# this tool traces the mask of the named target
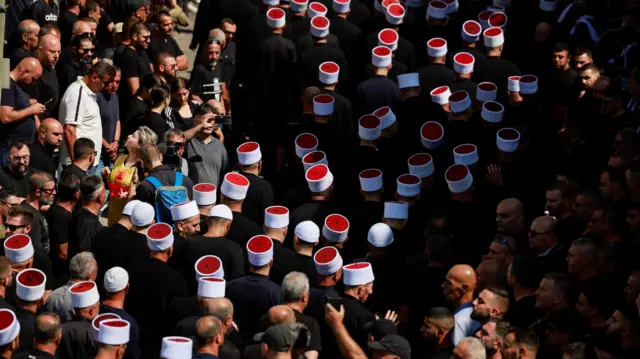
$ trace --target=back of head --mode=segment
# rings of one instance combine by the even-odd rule
[[[309,293],[309,281],[305,273],[298,272],[291,272],[285,276],[282,283],[282,293],[283,299],[285,303],[289,303],[298,302],[302,300],[305,294]]]
[[[101,78],[105,78],[103,77],[108,76],[111,78],[115,77],[116,73],[116,70],[114,66],[103,60],[100,60],[92,66],[88,72],[88,74],[95,74],[99,76]]]
[[[205,314],[208,315],[214,316],[220,320],[220,321],[224,321],[230,318],[233,318],[234,310],[233,304],[226,298],[215,298],[206,302],[204,310]]]
[[[36,318],[34,337],[36,343],[47,344],[55,344],[61,335],[61,322],[59,317],[56,313],[47,312],[45,313],[39,314]]]
[[[169,92],[165,85],[161,85],[153,88],[151,90],[150,94],[151,106],[155,108],[160,106],[164,104],[165,102],[169,97]]]
[[[563,358],[576,359],[597,359],[598,356],[594,347],[585,343],[581,342],[576,342],[568,345],[563,349]]]
[[[161,154],[157,146],[153,144],[148,144],[141,147],[139,151],[139,155],[144,164],[147,169],[150,169],[150,167],[153,163],[161,161]]]
[[[35,190],[40,190],[44,189],[46,183],[52,182],[55,180],[51,174],[44,172],[38,172],[31,175],[28,182],[28,190],[31,195],[37,191]]]
[[[295,315],[292,309],[285,305],[278,305],[269,309],[267,315],[270,325],[274,325],[289,324],[295,323]]]
[[[34,215],[32,209],[30,205],[20,204],[22,205],[15,205],[9,208],[8,217],[13,217],[22,216],[22,224],[26,226],[32,224],[34,220]]]
[[[477,338],[473,337],[468,337],[463,339],[458,343],[457,347],[466,347],[464,359],[486,359],[486,351],[485,347],[481,341]]]
[[[220,320],[214,316],[207,315],[198,319],[195,326],[196,340],[199,347],[210,345],[215,339],[222,331],[222,324]]]
[[[86,176],[81,180],[80,185],[80,200],[83,202],[88,202],[95,201],[100,195],[101,190],[104,189],[104,184],[101,177],[97,176]]]
[[[511,271],[509,275],[514,277],[517,284],[525,288],[534,289],[538,288],[542,277],[543,269],[541,263],[534,258],[526,256],[516,256],[512,262],[511,267]]]
[[[87,159],[90,155],[94,153],[95,149],[95,145],[94,141],[88,138],[80,138],[75,141],[73,148],[74,157],[77,161],[77,159]]]
[[[540,345],[538,338],[536,334],[532,329],[526,328],[515,328],[508,331],[514,335],[514,339],[515,345],[519,348],[526,347],[530,351],[537,353],[539,349]]]
[[[71,279],[73,279],[85,281],[89,279],[96,269],[96,263],[93,254],[90,252],[84,252],[77,254],[70,260],[69,275]]]
[[[426,314],[427,318],[432,321],[439,327],[444,329],[449,330],[453,329],[455,323],[453,314],[448,308],[442,307],[433,307],[428,310]]]
[[[77,175],[70,173],[65,173],[62,177],[58,183],[57,193],[60,201],[65,202],[71,201],[75,199],[75,197],[79,190],[80,181]]]

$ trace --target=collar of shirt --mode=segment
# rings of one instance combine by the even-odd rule
[[[538,255],[538,257],[543,257],[548,255],[553,249],[554,248],[548,248],[548,249]]]
[[[83,80],[83,77],[79,76],[78,75],[77,80],[83,89],[83,90],[87,95],[92,97],[95,101],[96,97],[96,93],[93,92],[86,84]]]
[[[456,308],[453,314],[455,314],[454,315],[463,310],[469,308],[473,306],[473,302],[469,302],[465,303]]]

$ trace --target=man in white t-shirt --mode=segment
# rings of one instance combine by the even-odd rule
[[[114,78],[116,73],[115,68],[107,62],[100,61],[93,65],[85,77],[80,77],[67,88],[60,102],[59,118],[64,127],[63,143],[60,147],[60,162],[63,167],[71,165],[72,161],[74,142],[79,138],[88,138],[98,144],[102,142],[102,125],[99,107],[96,101],[97,93],[101,92]],[[102,147],[97,145],[94,165],[86,172],[91,175],[96,173]]]

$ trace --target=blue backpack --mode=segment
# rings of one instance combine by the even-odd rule
[[[164,186],[157,178],[150,176],[145,179],[155,187],[155,202],[156,222],[161,222],[173,225],[173,221],[170,210],[171,206],[177,205],[189,201],[188,196],[187,189],[182,185],[183,175],[181,172],[176,172],[175,182],[173,186]]]

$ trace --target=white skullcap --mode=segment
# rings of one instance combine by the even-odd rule
[[[129,277],[128,273],[124,268],[120,267],[113,267],[106,272],[104,276],[104,287],[107,292],[112,293],[118,292],[126,288],[129,281]]]

